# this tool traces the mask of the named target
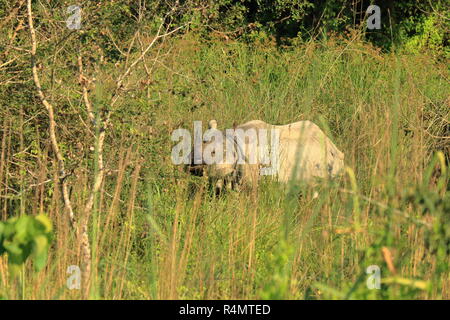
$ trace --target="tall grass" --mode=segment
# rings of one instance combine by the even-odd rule
[[[330,298],[391,299],[449,299],[449,225],[450,199],[448,195],[449,125],[448,73],[444,66],[423,55],[384,54],[357,40],[332,39],[327,42],[311,42],[283,49],[267,44],[247,46],[240,43],[212,41],[203,43],[188,35],[175,41],[164,66],[156,70],[147,89],[135,91],[113,116],[114,127],[107,140],[105,163],[108,171],[96,205],[96,214],[91,222],[96,273],[92,297],[106,299],[326,299]],[[189,176],[170,163],[171,131],[181,126],[192,130],[193,120],[218,119],[219,127],[226,128],[256,118],[278,125],[308,119],[322,127],[346,156],[347,173],[341,180],[318,186],[319,197],[314,199],[312,190],[289,188],[264,180],[257,191],[249,192],[229,192],[216,198],[203,178]],[[49,176],[54,182],[23,189],[19,201],[2,186],[2,217],[20,202],[21,211],[44,212],[49,214],[55,225],[56,234],[46,270],[36,274],[28,264],[24,269],[23,290],[19,281],[9,277],[6,257],[0,257],[0,296],[9,299],[76,299],[81,297],[81,291],[66,288],[68,265],[80,265],[80,250],[62,209],[54,164],[47,156],[48,150],[37,149],[36,167],[30,168],[43,181]],[[90,162],[83,160],[70,180],[75,207],[80,209],[87,195]],[[2,172],[13,172],[15,156],[9,135],[14,129],[5,118],[2,139]],[[380,290],[368,290],[366,268],[376,264],[381,268],[382,286]],[[8,175],[0,173],[1,182],[8,186]]]

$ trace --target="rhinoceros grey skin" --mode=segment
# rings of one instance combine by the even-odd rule
[[[242,129],[244,132],[250,129],[258,131],[263,129],[270,133],[275,128],[279,133],[278,156],[278,169],[273,178],[283,183],[287,183],[293,180],[298,182],[311,183],[318,178],[332,178],[340,174],[344,167],[344,155],[316,124],[310,121],[300,121],[284,125],[272,125],[260,120],[253,120],[238,126],[234,130]],[[263,166],[259,161],[259,156],[256,157],[256,162],[249,162],[250,151],[258,151],[261,146],[258,139],[244,139],[240,149],[237,143],[234,144],[233,157],[234,161],[230,163],[217,163],[203,166],[203,171],[220,193],[224,185],[229,189],[233,188],[237,189],[242,186],[254,188],[258,185],[258,181],[261,177],[260,170]],[[212,119],[209,123],[209,129],[217,129],[217,122]],[[245,162],[239,162],[239,152],[244,155]],[[204,141],[204,148],[209,142]]]

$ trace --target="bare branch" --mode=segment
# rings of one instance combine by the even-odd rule
[[[84,102],[86,106],[91,123],[95,128],[95,136],[96,158],[98,171],[96,173],[89,197],[84,208],[84,213],[82,221],[80,223],[80,232],[83,255],[83,260],[85,263],[85,274],[83,280],[83,286],[85,297],[89,296],[91,270],[91,259],[92,261],[88,232],[89,221],[92,211],[96,196],[102,184],[104,176],[103,151],[105,137],[110,118],[110,111],[100,125],[98,117],[96,120],[92,105],[89,99],[87,85],[89,81],[83,74],[83,64],[81,54],[78,57],[79,76]]]
[[[31,0],[27,0],[28,21],[32,45],[31,52],[31,58],[33,79],[40,99],[47,111],[49,119],[49,130],[52,147],[58,162],[59,179],[64,203],[69,215],[70,222],[73,227],[75,227],[75,218],[69,195],[67,181],[64,179],[67,177],[65,167],[64,159],[61,152],[56,135],[56,124],[54,116],[54,107],[47,100],[42,89],[36,65],[36,56],[37,44],[35,30],[33,24]]]
[[[136,60],[132,63],[130,65],[127,69],[119,78],[117,82],[117,89],[119,89],[120,88],[122,84],[124,79],[129,75],[132,70],[145,56],[148,52],[155,44],[159,39],[164,38],[174,33],[187,26],[189,23],[186,24],[178,27],[170,31],[163,34],[161,34],[161,31],[164,24],[164,18],[159,27],[156,35],[151,42]]]
[[[82,87],[82,94],[85,105],[87,109],[89,119],[93,125],[95,122],[95,117],[93,112],[92,105],[89,99],[88,94],[87,84],[89,83],[89,80],[84,76],[83,71],[83,66],[82,59],[81,55],[79,55],[77,61],[78,61],[79,73],[79,82]]]

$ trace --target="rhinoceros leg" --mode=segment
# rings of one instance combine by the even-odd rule
[[[224,182],[223,179],[218,179],[215,185],[215,190],[217,195],[221,194],[221,193],[223,189]]]
[[[226,189],[228,190],[232,190],[233,188],[232,180],[229,178],[227,179],[226,180]]]

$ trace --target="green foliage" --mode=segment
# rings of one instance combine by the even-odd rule
[[[378,46],[388,49],[395,43],[401,45],[406,44],[408,50],[418,50],[424,46],[440,52],[447,47],[445,36],[448,29],[448,11],[443,1],[432,2],[412,0],[387,2],[360,0],[355,1],[335,0],[320,1],[302,0],[278,0],[274,1],[262,0],[221,0],[214,1],[209,8],[194,12],[194,20],[195,30],[206,30],[205,34],[209,34],[211,25],[215,31],[223,31],[232,36],[241,36],[246,41],[251,40],[265,34],[276,37],[279,43],[283,43],[289,38],[299,37],[304,40],[308,40],[313,37],[326,38],[330,32],[341,34],[345,33],[349,28],[356,29],[365,29],[366,19],[365,10],[372,4],[378,5],[381,10],[381,30],[367,30],[366,38]]]
[[[267,264],[269,265],[268,278],[263,288],[260,293],[260,298],[268,300],[281,300],[289,298],[289,291],[291,283],[291,262],[294,252],[294,248],[285,240],[281,240],[272,253],[267,258]]]
[[[444,154],[438,151],[429,166],[424,178],[424,183],[411,190],[406,193],[405,202],[412,205],[417,212],[422,216],[427,216],[432,215],[434,219],[432,225],[425,231],[425,242],[428,249],[432,254],[436,255],[436,277],[438,278],[447,273],[450,269],[450,265],[449,261],[450,251],[450,194],[447,190],[450,179],[450,175],[446,164]],[[428,188],[434,170],[437,164],[439,165],[440,177],[437,179],[436,188]],[[435,284],[440,287],[438,280]]]
[[[355,281],[351,283],[341,284],[340,289],[333,288],[321,283],[315,285],[319,290],[323,291],[324,297],[330,299],[413,299],[422,293],[430,295],[433,291],[441,293],[443,280],[447,277],[450,263],[449,259],[450,251],[450,198],[446,190],[449,178],[443,154],[439,151],[427,167],[423,183],[406,191],[401,195],[400,204],[395,211],[391,206],[382,209],[380,213],[389,216],[382,228],[373,232],[375,237],[371,245],[361,250],[362,257],[361,265],[367,267],[376,264],[381,270],[381,285],[379,289],[369,288],[366,284],[367,274],[366,276],[364,268]],[[395,237],[396,215],[403,213],[405,209],[412,206],[418,217],[431,216],[433,223],[429,225],[421,220],[417,220],[412,216],[408,217],[412,223],[424,232],[424,243],[428,252],[436,257],[435,269],[432,279],[428,280],[413,278],[407,278],[397,275],[398,270],[411,267],[401,261],[393,261],[382,252],[390,254],[390,249],[401,250],[407,255],[414,250],[409,243]],[[431,172],[435,168],[436,163],[440,164],[441,174],[434,189],[429,187]]]
[[[440,52],[426,50],[429,37],[435,48],[447,48],[440,18],[443,8],[437,7],[436,17],[427,6],[411,1],[392,2],[392,32],[387,8],[382,4],[382,28],[350,41],[345,29],[361,27],[366,1],[273,1],[213,1],[186,1],[165,20],[164,30],[192,21],[186,33],[177,33],[156,43],[144,60],[136,65],[112,110],[104,147],[105,178],[101,188],[96,217],[89,226],[99,225],[98,233],[90,233],[92,243],[98,243],[96,272],[99,297],[117,299],[198,298],[357,299],[448,298],[449,220],[448,174],[444,172],[449,159],[449,127],[447,66],[432,58]],[[82,54],[86,77],[93,80],[87,89],[95,113],[108,109],[117,78],[153,39],[161,19],[176,1],[150,1],[139,16],[139,1],[120,0],[101,5],[91,1],[83,4],[82,30],[74,31],[64,27],[66,1],[48,3],[33,1],[37,29],[39,71],[45,94],[55,107],[56,132],[66,163],[70,196],[78,213],[86,201],[93,176],[93,135],[81,95],[76,56]],[[283,193],[283,186],[262,182],[256,193],[229,192],[218,198],[205,190],[207,182],[200,177],[190,177],[170,162],[171,134],[175,128],[192,129],[192,120],[207,121],[214,118],[222,129],[257,118],[278,125],[306,119],[316,122],[345,154],[346,163],[354,170],[333,184]],[[0,35],[1,54],[0,123],[4,157],[0,172],[1,214],[8,217],[20,212],[58,212],[61,205],[53,176],[57,164],[49,141],[47,112],[38,100],[31,80],[28,31],[22,28],[12,40],[16,24],[10,21],[8,31]],[[56,214],[58,244],[46,273],[34,280],[31,272],[23,272],[23,289],[18,290],[15,283],[1,283],[3,299],[17,296],[78,298],[76,290],[66,290],[64,275],[66,266],[80,260],[78,244],[64,216]],[[35,267],[42,268],[51,238],[51,224],[25,216],[1,222],[0,245],[12,268],[0,266],[1,282],[7,269],[16,272],[26,259],[33,258]],[[422,49],[387,53],[366,42],[367,38],[382,47],[411,40],[419,33],[425,35],[413,47]],[[365,267],[379,264],[384,281],[381,290],[367,290]],[[385,247],[392,251],[396,274],[391,273],[381,251]],[[0,1],[0,16],[7,16],[14,2]],[[425,166],[438,150],[440,167]],[[311,196],[318,189],[318,199]]]
[[[421,51],[428,50],[435,54],[440,54],[450,59],[450,49],[446,43],[446,32],[447,34],[449,25],[438,21],[444,19],[437,13],[427,17],[423,16],[421,22],[417,22],[414,35],[410,37],[405,37],[405,42],[404,47],[407,52],[417,53]],[[450,17],[449,13],[447,14],[447,21]]]
[[[0,222],[0,255],[5,254],[8,256],[8,261],[10,268],[12,274],[17,274],[23,264],[31,256],[35,269],[39,271],[46,265],[48,252],[52,237],[52,225],[50,220],[44,215],[33,216],[23,215],[23,216],[11,218],[3,222]]]

